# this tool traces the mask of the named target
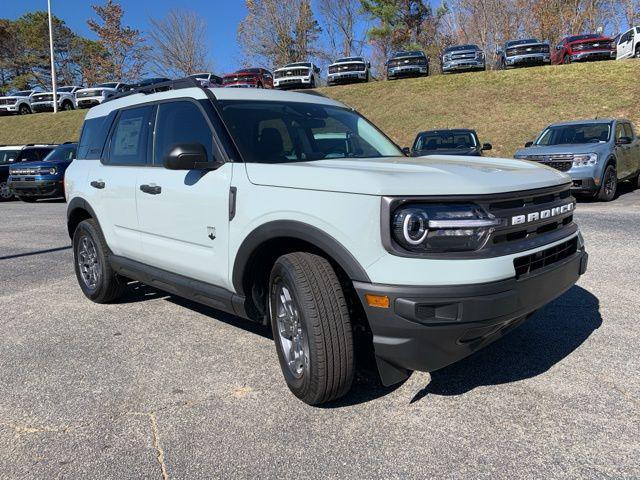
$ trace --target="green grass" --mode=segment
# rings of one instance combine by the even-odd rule
[[[491,155],[510,156],[528,140],[532,140],[547,124],[559,121],[598,117],[626,117],[640,127],[640,60],[629,60],[512,70],[473,73],[324,88],[322,92],[355,108],[369,118],[402,146],[410,146],[419,131],[440,128],[475,128],[482,142],[493,143],[494,149]],[[86,110],[55,114],[46,113],[17,117],[0,117],[0,144],[12,144],[68,141],[77,139]]]

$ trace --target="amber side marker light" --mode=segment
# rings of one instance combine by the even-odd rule
[[[366,294],[365,297],[368,305],[372,307],[381,308],[389,308],[390,304],[389,297],[380,295]]]

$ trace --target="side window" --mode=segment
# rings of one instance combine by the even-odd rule
[[[213,135],[209,125],[198,105],[190,101],[175,101],[177,102],[163,103],[159,104],[155,130],[154,165],[162,165],[164,157],[174,145],[188,143],[199,143],[206,148],[208,161],[213,161]]]
[[[152,106],[141,107],[122,110],[116,121],[110,141],[108,158],[106,163],[112,165],[146,165],[148,162],[148,151],[149,125],[154,107]]]
[[[18,160],[18,161],[25,162],[32,162],[40,160],[39,156],[36,149],[31,148],[27,148],[22,151]]]

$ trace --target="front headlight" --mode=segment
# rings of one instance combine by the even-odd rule
[[[53,167],[49,168],[41,168],[38,173],[42,175],[54,175],[57,173],[57,169],[56,167]]]
[[[418,203],[399,207],[393,212],[391,222],[391,233],[394,241],[405,250],[416,253],[438,253],[475,251],[483,248],[494,229],[503,222],[474,204],[440,204]]]
[[[595,153],[589,153],[591,154],[574,155],[573,162],[573,167],[578,167],[593,166],[597,164],[598,160],[598,155]]]
[[[517,153],[514,155],[514,159],[528,160],[528,155],[526,154],[521,154]]]

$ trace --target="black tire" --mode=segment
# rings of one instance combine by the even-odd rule
[[[640,44],[636,46],[635,54],[635,58],[640,58]]]
[[[264,87],[262,83],[260,82],[258,82],[257,87],[259,89],[263,89]]]
[[[110,251],[95,219],[88,219],[81,222],[76,229],[73,236],[74,266],[78,282],[85,296],[96,303],[110,303],[122,296],[126,287],[125,281],[113,271],[109,262]],[[85,257],[81,257],[85,238],[95,251],[95,260],[91,264],[96,266],[95,284],[90,284],[82,274],[80,264],[90,263],[84,261]]]
[[[27,203],[35,203],[37,200],[37,198],[31,197],[22,197],[18,196],[17,198],[21,201]]]
[[[566,55],[563,58],[563,64],[568,65],[572,63],[571,58],[568,54],[564,54]]]
[[[269,311],[276,348],[282,371],[289,388],[299,399],[310,405],[316,405],[340,398],[350,390],[354,376],[355,366],[352,329],[347,302],[338,277],[329,262],[321,256],[303,252],[296,252],[280,257],[273,266],[269,281]],[[305,356],[295,364],[297,370],[291,367],[287,359],[293,350],[286,353],[284,344],[285,338],[281,310],[283,285],[286,289],[293,303],[295,327],[290,329],[302,337],[298,342]],[[291,343],[297,345],[292,336]]]
[[[26,115],[32,113],[32,111],[31,109],[28,105],[24,104],[20,105],[20,106],[18,111],[20,115]]]
[[[617,190],[617,175],[616,168],[611,164],[607,166],[603,175],[602,182],[600,189],[596,195],[596,200],[606,202],[612,201],[615,197]]]
[[[67,111],[73,110],[74,108],[73,104],[71,102],[67,101],[64,101],[62,105],[62,110]]]
[[[315,77],[312,76],[310,83],[310,88],[312,89],[316,88],[316,84]]]
[[[13,193],[12,192],[9,188],[6,180],[2,181],[0,181],[0,201],[9,201],[14,199],[15,198]]]

